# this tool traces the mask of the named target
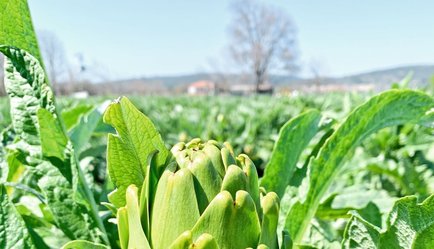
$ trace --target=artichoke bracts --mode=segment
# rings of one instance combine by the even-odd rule
[[[253,162],[245,155],[234,156],[232,149],[226,142],[222,147],[216,141],[210,141],[203,143],[197,138],[188,143],[179,143],[172,148],[173,159],[169,162],[159,178],[154,160],[155,153],[150,155],[149,163],[146,176],[140,192],[136,186],[130,185],[126,191],[126,206],[118,209],[117,217],[121,248],[127,248],[180,249],[187,248],[278,248],[277,227],[279,207],[279,201],[277,195],[273,192],[266,194],[259,189],[257,172]]]

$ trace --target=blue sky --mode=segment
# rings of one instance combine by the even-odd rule
[[[69,1],[47,0],[29,0],[36,30],[48,30],[54,32],[63,43],[69,57],[73,58],[76,53],[83,53],[87,61],[93,61],[102,65],[109,71],[112,78],[122,78],[146,76],[186,74],[207,71],[215,68],[213,61],[221,61],[222,55],[228,42],[228,26],[231,17],[230,0],[214,1],[210,0],[170,1],[126,0],[122,1],[104,0],[79,0]],[[434,64],[434,1],[426,0],[414,1],[404,0],[388,1],[368,0],[362,1],[324,0],[274,0],[269,2],[283,9],[291,16],[297,27],[297,37],[300,65],[305,67],[312,61],[319,63],[324,74],[333,76],[337,76],[403,65],[418,64]],[[302,75],[309,75],[305,69]]]

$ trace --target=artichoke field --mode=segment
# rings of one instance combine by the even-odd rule
[[[61,112],[47,78],[26,0],[0,1],[0,19],[4,28],[0,28],[0,51],[5,57],[5,88],[9,99],[10,123],[0,133],[0,248],[11,249],[29,248],[100,249],[121,248],[125,249],[250,248],[352,248],[356,249],[421,248],[434,248],[434,104],[434,98],[426,92],[404,89],[394,89],[372,97],[341,119],[341,114],[333,120],[327,112],[303,107],[292,115],[280,129],[278,136],[267,139],[274,144],[271,154],[257,160],[266,167],[260,180],[252,159],[244,154],[236,155],[227,140],[237,145],[261,146],[255,138],[245,139],[270,120],[262,115],[260,125],[248,125],[250,132],[215,138],[220,142],[196,139],[176,144],[169,150],[152,121],[123,96],[103,108],[84,106]],[[108,174],[98,185],[92,171],[92,155],[102,158],[105,151]],[[92,140],[107,135],[107,146],[92,148]],[[217,131],[223,131],[230,123],[221,122]],[[210,132],[201,138],[211,138],[216,133]],[[225,120],[217,112],[217,120]],[[198,128],[188,123],[190,130]],[[216,120],[210,117],[208,125]]]

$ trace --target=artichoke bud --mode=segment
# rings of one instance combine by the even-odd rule
[[[216,248],[276,248],[277,244],[277,215],[279,208],[277,195],[273,193],[267,194],[264,189],[259,188],[257,171],[254,164],[247,155],[242,154],[235,158],[232,147],[227,143],[220,145],[215,141],[203,142],[199,139],[194,139],[187,143],[178,143],[171,150],[175,160],[168,165],[155,185],[149,185],[154,192],[149,192],[151,202],[150,213],[150,240],[153,249]],[[125,239],[125,235],[120,233],[121,243]],[[127,239],[131,241],[131,226]],[[123,221],[128,224],[129,216]],[[124,211],[120,211],[120,218]]]

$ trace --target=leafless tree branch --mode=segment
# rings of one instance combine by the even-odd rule
[[[255,79],[256,89],[259,90],[260,86],[266,82],[270,70],[286,70],[290,71],[294,69],[296,56],[295,41],[296,36],[294,24],[286,13],[281,10],[274,7],[259,3],[252,0],[239,0],[232,5],[234,17],[230,26],[231,44],[229,48],[232,57],[237,63],[251,72]]]

